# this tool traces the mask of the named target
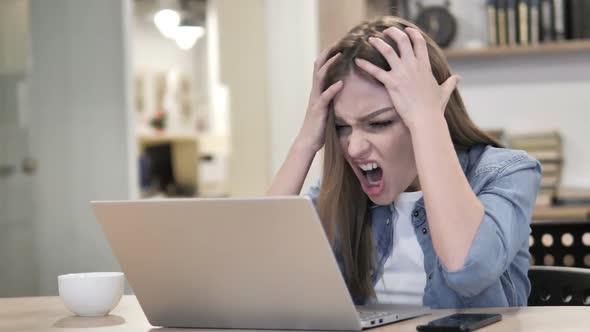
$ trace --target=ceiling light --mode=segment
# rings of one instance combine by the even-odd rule
[[[187,50],[193,47],[197,40],[203,36],[205,32],[204,27],[192,25],[182,25],[177,27],[175,31],[175,40],[179,48]]]
[[[173,10],[169,9],[163,9],[158,12],[154,17],[154,22],[162,34],[168,38],[175,39],[176,35],[176,30],[180,22],[180,17],[179,13]]]

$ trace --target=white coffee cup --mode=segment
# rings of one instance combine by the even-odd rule
[[[124,286],[124,274],[120,272],[95,272],[93,273],[81,273],[67,274],[58,276],[58,282],[59,294],[65,305],[69,310],[78,315],[84,317],[94,317],[107,315],[120,301],[123,294]]]

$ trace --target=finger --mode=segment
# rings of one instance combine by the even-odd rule
[[[409,36],[397,27],[391,27],[383,31],[383,33],[393,39],[397,44],[398,48],[400,51],[400,58],[403,60],[407,59],[410,60],[415,59],[415,55],[410,42]]]
[[[326,60],[328,53],[330,49],[328,48],[326,48],[319,54],[314,63],[314,72],[316,72],[322,67]]]
[[[355,63],[362,69],[368,73],[379,81],[383,84],[384,84],[385,86],[389,79],[388,76],[388,72],[373,64],[366,60],[358,58],[355,58]]]
[[[461,77],[457,75],[454,75],[445,80],[441,86],[443,90],[443,110],[445,109],[451,95],[456,88],[459,81],[460,81]]]
[[[388,63],[392,69],[397,67],[400,65],[401,61],[398,55],[392,47],[382,39],[374,37],[370,37],[368,41],[381,53]]]
[[[318,75],[321,80],[325,75],[326,72],[329,68],[338,58],[341,54],[340,52],[339,52],[326,61],[320,69],[319,68]]]
[[[338,42],[336,42],[321,51],[316,60],[314,63],[314,70],[317,71],[324,65],[331,50],[336,46]]]
[[[325,74],[325,72],[330,65],[326,66],[327,62],[325,59],[328,55],[331,49],[332,49],[336,46],[336,42],[327,48],[322,51],[314,63],[314,69],[312,83],[312,87],[310,97],[311,100],[314,100],[320,96],[323,83],[323,77]],[[335,57],[341,53],[339,52],[327,61],[333,62]],[[322,68],[327,68],[321,74],[320,72]]]
[[[317,106],[321,108],[326,108],[330,102],[335,96],[342,88],[344,83],[340,80],[334,83],[320,95]]]
[[[314,63],[314,69],[312,81],[312,87],[310,95],[310,100],[314,100],[319,97],[321,93],[320,89],[322,88],[322,80],[319,76],[319,72],[321,68],[323,68],[328,52],[330,48],[326,48],[326,49],[322,51]]]
[[[423,36],[419,30],[409,27],[405,29],[406,34],[411,38],[415,55],[419,62],[430,70],[431,66],[428,54],[427,45],[425,40]]]

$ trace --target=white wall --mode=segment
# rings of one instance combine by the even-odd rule
[[[268,107],[267,56],[266,20],[263,0],[236,1],[232,0],[208,0],[209,12],[215,12],[217,27],[218,59],[210,59],[219,65],[219,84],[227,88],[227,107],[229,119],[231,153],[229,163],[229,194],[235,196],[263,195],[269,184],[270,178],[270,135]],[[215,99],[212,104],[217,105]]]
[[[40,292],[43,296],[57,294],[57,274],[76,272],[120,270],[89,207],[89,201],[97,199],[126,199],[132,196],[132,188],[136,187],[135,161],[130,158],[133,147],[130,143],[130,76],[128,42],[130,10],[128,1],[110,0],[99,1],[87,0],[31,0],[31,25],[33,65],[31,73],[31,151],[39,161],[40,167],[34,183],[34,206]]]
[[[559,129],[563,137],[564,165],[562,184],[576,186],[590,186],[590,132],[587,128],[590,121],[590,52],[583,52],[578,54],[560,55],[539,55],[506,57],[490,59],[456,59],[451,62],[452,70],[463,77],[459,87],[465,100],[468,111],[478,125],[489,128],[498,127],[504,128],[509,132],[520,132],[530,130]]]
[[[29,45],[29,26],[28,2],[21,0],[0,1],[0,167],[13,166],[13,172],[0,171],[0,297],[15,296],[31,296],[37,294],[37,259],[34,245],[35,241],[32,212],[32,177],[21,171],[20,166],[24,158],[29,157],[28,114],[26,99],[26,85]]]
[[[271,155],[271,174],[274,176],[284,161],[291,145],[300,128],[306,111],[312,80],[313,64],[319,51],[318,16],[317,0],[304,0],[300,1],[284,0],[265,0],[268,46],[268,73]],[[321,153],[318,153],[303,188],[303,192],[320,177],[321,171]]]
[[[207,73],[208,77],[207,81],[210,94],[209,102],[210,108],[210,119],[209,124],[212,133],[216,135],[228,136],[230,132],[228,87],[221,82],[220,55],[220,42],[219,35],[220,31],[219,22],[219,16],[223,14],[219,8],[219,4],[215,2],[208,2],[206,15],[207,19]]]

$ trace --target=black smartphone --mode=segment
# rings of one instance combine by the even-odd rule
[[[487,325],[497,322],[501,320],[501,315],[499,314],[464,313],[458,313],[435,320],[431,321],[426,325],[421,325],[417,326],[417,331],[426,332],[465,332],[472,331]]]

